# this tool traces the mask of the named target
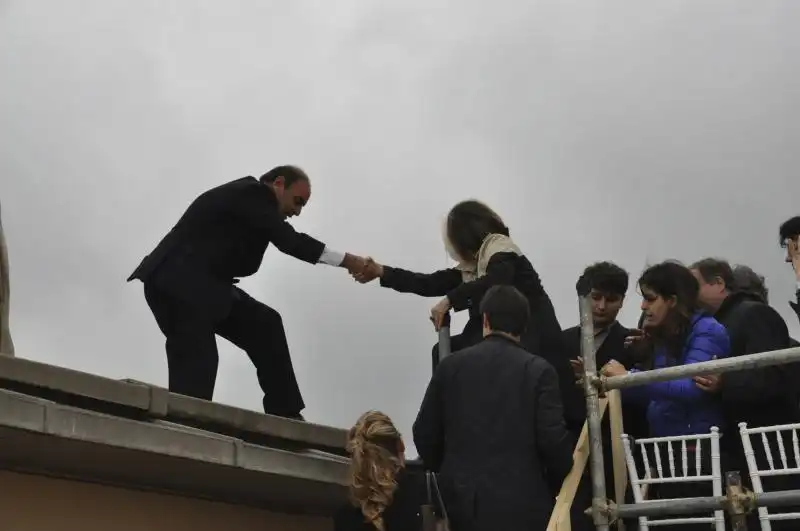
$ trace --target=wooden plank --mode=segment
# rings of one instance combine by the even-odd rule
[[[563,483],[548,524],[547,531],[571,531],[570,511],[576,495],[578,487],[589,459],[589,449],[588,427],[585,421],[573,454],[573,467]],[[603,397],[600,401],[600,416],[602,420],[608,405],[608,399]]]
[[[626,462],[622,436],[624,432],[620,391],[618,390],[613,390],[607,393],[610,428],[611,437],[612,461],[614,484],[615,502],[618,504],[624,503],[628,477],[626,467]],[[625,531],[625,527],[623,521],[617,521],[617,529],[620,531]]]

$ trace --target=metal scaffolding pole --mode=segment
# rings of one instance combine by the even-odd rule
[[[439,361],[440,361],[451,354],[451,332],[450,334],[451,316],[449,312],[444,317],[443,321],[438,333]]]
[[[699,497],[674,500],[667,500],[661,501],[657,500],[634,504],[623,504],[609,509],[610,517],[615,518],[632,518],[642,516],[648,517],[661,516],[677,516],[703,512],[709,512],[722,509],[728,509],[732,501],[727,495],[718,497]],[[745,506],[749,509],[757,507],[765,507],[776,508],[797,506],[800,501],[800,489],[757,494],[752,493],[744,494]]]
[[[655,383],[713,373],[719,373],[752,369],[783,364],[800,361],[800,347],[785,349],[695,363],[645,371],[610,377],[594,376],[594,385],[605,391]]]
[[[590,454],[589,454],[592,485],[592,514],[594,523],[598,531],[609,531],[608,503],[606,497],[605,475],[602,448],[602,439],[599,397],[599,392],[594,383],[594,379],[597,372],[596,361],[596,354],[594,348],[594,331],[591,304],[588,294],[581,293],[579,302],[581,330],[581,353],[584,365],[584,376],[583,380],[586,402]]]

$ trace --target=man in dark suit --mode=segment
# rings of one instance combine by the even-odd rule
[[[578,283],[587,287],[590,291],[594,332],[594,343],[597,367],[601,367],[613,359],[630,368],[634,361],[628,359],[628,352],[625,346],[625,338],[633,332],[618,322],[617,318],[624,302],[629,284],[629,276],[625,270],[613,263],[605,261],[592,264],[585,269]],[[581,356],[581,327],[578,325],[562,331],[566,352],[570,360],[578,360]],[[585,401],[582,388],[574,385],[573,402],[569,406],[580,410],[581,425],[567,426],[577,436],[582,428],[586,416]]]
[[[489,289],[480,304],[484,341],[442,359],[434,372],[413,427],[414,443],[427,469],[440,473],[442,493],[454,529],[521,531],[545,531],[554,504],[554,494],[571,468],[574,443],[565,428],[557,372],[548,362],[520,347],[520,339],[527,326],[530,312],[527,299],[511,285],[498,285]]]
[[[605,261],[589,265],[578,280],[578,292],[588,290],[592,306],[592,316],[594,331],[594,343],[598,369],[614,358],[628,368],[633,368],[635,362],[625,344],[625,338],[633,332],[618,322],[617,317],[622,308],[629,285],[629,275],[624,269],[613,263]],[[591,505],[592,493],[590,473],[587,467],[578,489],[572,508],[572,527],[577,531],[588,531],[596,529],[591,518],[582,512]],[[622,402],[622,409],[624,430],[633,437],[645,437],[649,434],[645,408],[641,405]],[[614,499],[614,477],[609,414],[605,414],[602,423],[607,498]],[[577,325],[563,331],[564,345],[570,360],[582,371],[582,363],[576,361],[581,357],[581,327]],[[573,384],[569,406],[579,411],[580,424],[573,424],[569,426],[574,438],[578,438],[586,418],[586,403],[582,387]],[[625,500],[617,500],[620,504]]]
[[[263,405],[265,413],[300,419],[304,404],[294,373],[281,316],[277,311],[255,300],[233,284],[257,271],[270,242],[284,253],[311,264],[322,263],[347,268],[351,273],[360,271],[364,264],[363,258],[331,250],[318,240],[294,230],[286,219],[299,215],[309,200],[311,192],[309,178],[301,169],[293,166],[278,166],[259,178],[244,177],[209,190],[195,199],[174,227],[132,273],[128,280],[140,279],[144,284],[145,299],[166,339],[170,391],[207,400],[212,400],[218,365],[218,356],[215,334],[222,336],[246,352],[256,368],[258,379],[264,393]]]

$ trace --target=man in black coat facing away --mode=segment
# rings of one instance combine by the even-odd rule
[[[527,299],[511,285],[497,285],[487,291],[480,305],[484,339],[481,343],[454,353],[441,361],[434,372],[413,428],[414,442],[426,468],[440,473],[442,495],[454,529],[481,531],[545,531],[554,504],[554,495],[571,468],[574,443],[565,428],[558,377],[554,368],[542,358],[520,347],[520,339],[527,325],[530,311]]]
[[[195,199],[174,227],[127,279],[143,281],[146,301],[166,339],[170,391],[207,400],[212,400],[218,365],[218,356],[215,334],[222,336],[246,352],[255,366],[260,385],[265,394],[263,405],[265,413],[302,420],[300,413],[305,406],[295,377],[281,316],[277,311],[257,301],[235,285],[239,278],[250,276],[259,269],[266,249],[271,242],[284,253],[311,264],[322,263],[347,268],[351,273],[360,271],[364,264],[363,258],[334,251],[310,236],[296,232],[286,220],[300,214],[310,197],[310,179],[301,169],[293,166],[278,166],[259,178],[244,177],[209,190]]]

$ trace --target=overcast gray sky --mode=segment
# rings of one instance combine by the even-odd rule
[[[746,263],[767,276],[774,304],[797,335],[800,327],[786,303],[793,293],[793,277],[777,245],[777,224],[800,211],[800,110],[791,95],[800,93],[800,1],[690,0],[664,2],[567,0],[486,2],[470,1],[244,1],[0,0],[0,197],[12,271],[12,332],[19,356],[118,378],[129,377],[166,384],[163,340],[144,301],[140,284],[124,280],[197,194],[212,186],[284,163],[302,164],[312,176],[314,197],[295,226],[344,251],[368,254],[385,263],[426,271],[449,265],[440,240],[440,221],[455,201],[474,196],[497,208],[540,273],[564,327],[576,322],[575,280],[584,265],[609,258],[630,269],[633,283],[646,262],[671,257],[689,261],[711,254]],[[393,416],[408,435],[430,372],[429,349],[436,337],[426,317],[434,302],[355,283],[343,270],[303,264],[270,249],[260,272],[242,284],[250,293],[283,313],[309,420],[348,427],[364,409],[379,408]],[[247,357],[219,338],[221,357],[215,400],[252,409],[260,408],[260,390]],[[640,299],[632,288],[623,317],[634,325]]]

